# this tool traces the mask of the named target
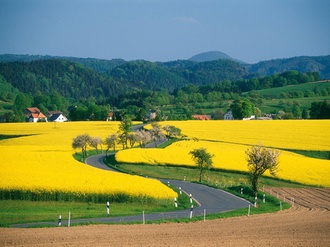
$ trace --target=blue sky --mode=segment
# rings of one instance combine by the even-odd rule
[[[121,58],[127,60],[143,59],[151,61],[168,61],[180,59],[187,59],[199,53],[209,51],[221,51],[234,58],[250,63],[254,63],[264,60],[306,55],[311,56],[330,55],[330,0],[325,0],[0,0],[0,54],[17,54],[69,56],[100,58],[104,59]]]

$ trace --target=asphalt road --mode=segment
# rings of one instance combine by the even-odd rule
[[[205,209],[207,213],[218,213],[241,208],[248,207],[249,202],[243,199],[233,195],[220,189],[218,189],[199,184],[189,182],[185,181],[160,179],[163,183],[170,186],[174,186],[181,189],[185,194],[189,195],[191,194],[193,199],[201,206],[193,209],[194,215],[203,215]],[[97,168],[111,171],[115,171],[104,164],[103,160],[106,156],[102,154],[89,157],[86,161],[86,164],[90,165]],[[190,209],[182,211],[182,214],[190,213]],[[174,212],[163,213],[167,215],[175,214]]]
[[[111,212],[109,217],[100,218],[78,219],[70,219],[70,224],[89,223],[112,223],[135,222],[151,221],[155,220],[179,218],[189,218],[192,214],[192,217],[197,216],[203,216],[203,215],[219,213],[241,208],[248,208],[249,202],[219,189],[212,188],[207,186],[185,181],[170,180],[162,179],[161,181],[168,186],[174,186],[181,189],[184,194],[191,195],[192,199],[196,201],[199,206],[192,209],[181,210],[169,212],[145,214],[142,211],[140,215],[133,216],[111,217]],[[117,172],[110,168],[103,163],[105,157],[104,153],[99,155],[92,156],[86,159],[86,164],[96,168],[106,170],[110,172]],[[59,222],[55,221],[53,222],[42,222],[12,225],[11,227],[16,227],[20,228],[42,226],[46,225],[49,226],[57,226]],[[68,220],[62,220],[62,225],[67,226],[68,224]],[[110,206],[110,213],[111,211],[111,204]],[[68,216],[64,217],[68,219]]]

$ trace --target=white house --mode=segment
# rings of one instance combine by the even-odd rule
[[[256,119],[255,115],[251,115],[250,117],[244,118],[242,119],[245,120],[255,120]]]
[[[56,113],[52,115],[49,119],[50,122],[65,122],[69,120],[63,115],[64,114],[59,113]]]
[[[228,112],[224,114],[224,120],[234,120],[234,118],[231,110],[228,111]]]
[[[30,108],[26,108],[23,112],[28,122],[39,122],[39,121],[43,122],[47,122],[47,117],[36,107],[32,107]]]

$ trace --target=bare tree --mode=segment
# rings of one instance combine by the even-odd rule
[[[213,164],[213,160],[211,159],[215,156],[206,151],[206,148],[200,148],[198,149],[194,149],[194,150],[189,152],[189,154],[191,154],[193,160],[196,164],[199,170],[199,182],[203,181],[202,180],[202,175],[205,169],[206,170],[207,170],[211,168]]]
[[[268,149],[261,144],[255,145],[250,149],[247,149],[246,152],[248,165],[249,175],[249,179],[251,183],[252,189],[256,199],[259,187],[259,178],[263,175],[265,171],[269,170],[269,171],[272,176],[276,176],[278,169],[280,152],[275,150]],[[257,200],[255,203],[257,204]]]
[[[137,138],[138,136],[138,140],[140,144],[141,149],[142,148],[145,147],[147,143],[151,141],[152,139],[150,132],[146,131],[142,129],[141,130],[137,130],[136,132]]]
[[[116,152],[116,144],[118,140],[118,135],[116,134],[111,134],[113,135],[109,135],[105,140],[105,144],[107,145],[106,156],[110,148],[113,148],[113,151]]]
[[[131,148],[133,147],[135,143],[139,141],[139,137],[136,133],[132,132],[130,132],[127,137],[128,138],[128,142],[129,142]]]
[[[181,135],[181,129],[176,127],[172,125],[167,125],[163,127],[163,131],[164,129],[165,131],[166,132],[168,137],[176,137]]]
[[[156,148],[157,146],[157,140],[164,139],[165,139],[165,134],[164,136],[163,131],[161,127],[158,123],[155,122],[151,124],[152,126],[152,128],[150,130],[151,135],[153,140],[154,140],[155,144]]]
[[[89,144],[91,147],[95,148],[95,149],[98,154],[98,147],[101,146],[102,142],[102,139],[99,137],[94,137],[90,139]]]
[[[81,148],[81,150],[83,158],[84,160],[87,156],[87,146],[91,139],[91,137],[87,134],[83,134],[81,135],[76,136],[78,137],[73,138],[72,147],[74,149]]]

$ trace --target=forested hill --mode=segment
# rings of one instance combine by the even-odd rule
[[[113,59],[109,60],[92,58],[67,57],[59,56],[51,56],[45,55],[47,56],[37,55],[26,55],[6,54],[2,54],[4,55],[0,55],[0,62],[30,62],[38,60],[53,60],[55,59],[60,60],[64,60],[69,61],[80,64],[87,68],[90,68],[98,72],[104,73],[109,71],[119,65],[126,63],[126,61],[122,59]]]
[[[146,61],[131,61],[117,67],[110,71],[109,75],[115,79],[122,81],[134,82],[141,87],[146,87],[152,90],[172,90],[180,88],[188,84],[201,85],[213,84],[227,80],[234,81],[243,79],[249,77],[246,69],[236,62],[228,60],[218,59],[220,60],[198,63],[192,63],[179,61],[167,63],[154,63]]]
[[[84,67],[81,63],[76,63],[61,59],[47,59],[45,60],[33,60],[29,62],[0,62],[0,74],[9,83],[22,92],[34,94],[38,90],[44,93],[49,93],[54,90],[63,96],[77,100],[90,97],[103,98],[117,96],[121,94],[138,90],[149,90],[156,91],[160,90],[171,91],[181,88],[186,85],[190,84],[199,85],[204,85],[221,82],[227,80],[233,81],[243,79],[248,76],[246,69],[236,62],[228,60],[219,60],[201,63],[187,62],[155,63],[143,60],[126,62],[119,61],[118,65],[111,69],[108,67],[103,74],[93,69]],[[95,59],[94,67],[98,67]]]
[[[118,66],[111,70],[107,74],[116,80],[124,82],[129,82],[134,84],[142,89],[159,90],[169,90],[171,91],[175,89],[180,88],[189,83],[186,79],[175,71],[170,71],[169,69],[160,66],[155,63],[142,60],[137,61],[132,61]]]
[[[296,57],[284,59],[278,59],[266,61],[262,61],[258,63],[249,66],[249,71],[251,74],[255,74],[263,76],[269,76],[269,75],[281,73],[285,71],[294,70],[298,71],[302,73],[311,72],[320,72],[321,78],[326,79],[330,79],[330,55],[327,56],[314,56],[316,57],[304,56]]]
[[[237,93],[250,90],[261,89],[265,87],[262,83],[255,83],[256,79],[251,82],[251,78],[259,78],[265,75],[280,74],[284,71],[295,70],[302,73],[311,72],[320,72],[320,79],[330,79],[330,56],[316,57],[300,57],[267,61],[252,65],[248,65],[227,59],[220,59],[211,61],[199,62],[188,60],[181,60],[166,62],[151,62],[142,60],[132,61],[125,61],[121,59],[106,60],[87,58],[72,58],[65,57],[58,59],[48,56],[8,55],[0,55],[0,75],[6,83],[10,84],[22,92],[33,94],[38,91],[48,94],[56,90],[61,96],[78,101],[83,98],[94,97],[98,100],[116,97],[122,94],[144,90],[158,91],[162,90],[170,92],[189,85],[202,86],[216,84],[223,84],[228,85],[232,83],[231,90]],[[268,82],[268,87],[277,86],[288,83],[278,82],[272,78],[272,83]]]
[[[132,91],[137,87],[127,82],[119,82],[108,76],[99,73],[91,69],[85,68],[79,64],[63,60],[37,60],[30,62],[18,62],[0,63],[0,74],[5,80],[23,93],[31,93],[32,95],[39,91],[46,94],[56,91],[61,95],[65,97],[77,100],[84,98],[88,98],[92,96],[97,97],[109,97]]]

